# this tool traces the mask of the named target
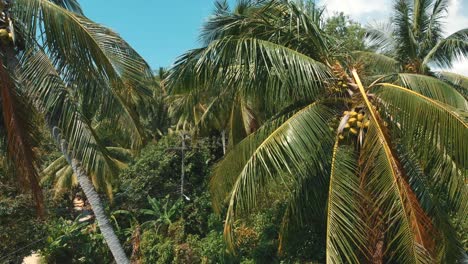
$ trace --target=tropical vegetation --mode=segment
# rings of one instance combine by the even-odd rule
[[[326,16],[326,9],[312,1],[265,0],[261,1],[239,0],[233,7],[226,1],[216,1],[214,10],[203,25],[200,36],[201,47],[183,53],[172,67],[152,72],[143,58],[115,32],[86,18],[76,0],[17,0],[0,2],[3,12],[0,21],[0,80],[2,115],[1,129],[0,208],[0,263],[21,263],[23,257],[33,252],[39,253],[44,263],[443,263],[462,263],[467,258],[468,150],[468,77],[449,72],[451,66],[459,59],[468,59],[468,28],[446,35],[443,26],[450,0],[394,0],[389,22],[363,26],[341,12]]]

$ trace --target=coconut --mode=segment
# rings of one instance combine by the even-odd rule
[[[350,132],[354,134],[357,134],[359,132],[354,128],[350,128]]]
[[[4,40],[4,39],[8,38],[9,34],[7,30],[5,29],[0,29],[0,39]]]
[[[363,114],[359,114],[358,113],[357,118],[358,121],[362,121],[364,117],[364,115]]]

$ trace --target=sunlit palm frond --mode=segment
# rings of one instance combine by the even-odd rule
[[[275,125],[260,130],[247,138],[230,151],[219,165],[215,169],[210,186],[213,193],[213,201],[217,209],[229,193],[229,206],[226,218],[225,234],[228,241],[232,247],[232,223],[238,215],[247,211],[255,205],[258,200],[257,195],[261,194],[267,182],[281,179],[280,172],[293,173],[301,170],[304,165],[303,159],[306,158],[319,166],[329,158],[322,155],[322,149],[331,148],[331,134],[328,125],[331,113],[328,108],[318,103],[314,103],[296,113],[279,126]],[[293,177],[301,177],[297,175]]]
[[[438,77],[442,80],[448,83],[458,91],[468,100],[468,77],[466,76],[450,72],[440,72],[439,74],[438,72]]]
[[[211,42],[209,46],[198,52],[197,62],[185,66],[192,66],[192,87],[218,87],[223,84],[230,88],[235,87],[242,90],[245,95],[261,98],[269,102],[277,101],[282,102],[308,98],[313,99],[317,97],[324,88],[323,82],[331,76],[327,67],[323,64],[307,56],[289,48],[267,41],[251,38],[243,38],[239,39],[230,37]],[[172,77],[178,78],[178,74],[173,72]],[[185,63],[181,60],[179,65]],[[175,71],[179,70],[176,65]]]
[[[371,206],[369,218],[374,225],[369,225],[377,235],[376,240],[370,243],[376,248],[370,250],[376,251],[380,250],[378,246],[379,242],[385,244],[386,251],[379,254],[390,254],[389,260],[404,263],[432,263],[434,242],[433,235],[435,231],[430,220],[421,207],[419,201],[405,178],[397,157],[393,151],[381,118],[368,98],[355,70],[353,74],[371,117],[370,126],[366,134],[363,146],[360,154],[361,174],[363,178],[364,188],[369,195]],[[380,238],[379,232],[385,232],[385,237]]]
[[[358,174],[358,163],[357,165],[358,154],[352,146],[339,146],[339,139],[337,135],[335,142],[334,151],[332,159],[331,172],[329,183],[329,189],[327,210],[326,253],[327,263],[361,263],[360,258],[361,254],[367,255],[367,236],[368,232],[366,224],[360,217],[355,217],[361,214],[364,209],[362,201],[363,200],[359,178],[355,176]]]
[[[440,67],[450,68],[453,62],[458,60],[459,61],[468,58],[468,28],[465,28],[454,33],[442,40],[433,47],[424,58],[423,65],[432,63]]]
[[[400,63],[393,58],[382,54],[372,52],[360,51],[352,52],[352,56],[356,63],[364,64],[364,70],[372,75],[379,75],[392,74],[396,73],[400,71]]]
[[[78,1],[76,0],[51,0],[51,1],[60,6],[66,9],[74,12],[78,14],[83,15],[83,12],[81,7]]]
[[[70,190],[78,184],[76,176],[73,172],[71,165],[68,164],[65,158],[61,156],[44,169],[41,174],[42,175],[41,184],[53,184],[55,196],[56,197],[66,191]],[[132,154],[132,151],[128,149],[116,147],[106,147],[111,159],[116,165],[117,169],[124,169]],[[106,190],[111,197],[111,193],[116,184],[110,180],[113,178],[105,175],[99,175],[93,172],[92,177],[92,181],[96,189]]]
[[[455,89],[450,85],[436,78],[428,76],[416,74],[399,74],[398,83],[402,86],[428,97],[457,108],[461,110],[468,110],[468,101]]]
[[[455,204],[450,206],[461,207],[466,195],[465,183],[468,165],[468,134],[467,113],[405,88],[389,84],[382,84],[375,91],[377,96],[381,99],[386,112],[390,115],[396,125],[401,132],[402,143],[412,147],[417,158],[424,164],[423,168],[432,176],[431,180],[438,185]],[[419,118],[422,114],[425,118]]]
[[[453,157],[455,162],[460,166],[466,168],[468,164],[468,146],[467,142],[468,138],[468,126],[467,122],[468,118],[467,114],[455,108],[400,86],[382,83],[378,85],[374,92],[378,96],[394,118],[394,122],[398,122],[402,129],[408,137],[414,140],[424,140],[425,144],[434,144],[442,146]],[[424,118],[417,118],[422,115],[422,111],[425,111]],[[417,139],[413,136],[417,134]]]
[[[86,118],[82,113],[71,88],[66,86],[62,81],[53,67],[45,53],[37,52],[24,57],[25,61],[21,61],[18,71],[18,79],[23,89],[31,99],[39,110],[46,116],[46,121],[50,127],[58,126],[62,130],[62,134],[67,140],[75,156],[81,160],[89,173],[96,175],[102,176],[105,178],[97,178],[101,183],[108,182],[116,176],[118,168],[114,161],[110,158],[110,154],[103,145],[98,136],[91,125],[91,121]],[[100,184],[102,187],[106,184]]]
[[[65,83],[73,84],[74,89],[84,89],[92,81],[99,80],[100,89],[107,89],[109,95],[117,100],[131,122],[127,125],[133,125],[134,143],[137,147],[144,139],[144,133],[139,123],[138,116],[134,109],[135,102],[131,99],[138,93],[138,86],[152,75],[149,68],[142,58],[118,35],[112,31],[83,17],[78,14],[63,8],[47,0],[36,0],[30,1],[20,0],[15,2],[14,14],[19,24],[28,29],[40,28],[43,32],[38,41],[52,61],[58,73]],[[35,42],[27,41],[27,47],[36,46]],[[29,30],[28,32],[34,36],[36,32]]]

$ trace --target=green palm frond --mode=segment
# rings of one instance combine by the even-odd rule
[[[465,28],[454,33],[442,40],[433,47],[424,58],[423,64],[425,65],[431,63],[433,63],[440,67],[444,67],[449,68],[452,66],[452,62],[458,60],[462,60],[468,57],[468,28]]]
[[[413,140],[424,140],[425,144],[437,144],[445,148],[448,153],[454,158],[454,161],[462,167],[466,167],[468,162],[468,146],[467,142],[468,136],[468,115],[464,112],[403,87],[391,84],[381,83],[374,90],[375,93],[382,101],[395,120],[400,124],[402,130]],[[421,115],[421,111],[425,112],[425,118],[416,118]],[[417,139],[413,137],[417,134]]]
[[[438,72],[438,77],[442,80],[448,83],[458,91],[468,100],[468,77],[458,74],[450,72],[440,72],[439,74]]]
[[[324,88],[323,82],[331,76],[328,69],[324,64],[294,50],[271,42],[252,38],[235,38],[230,37],[214,41],[206,48],[198,51],[192,56],[185,57],[177,63],[170,75],[168,84],[174,85],[179,80],[183,81],[186,76],[192,75],[190,82],[182,82],[193,87],[219,87],[222,83],[228,88],[238,87],[247,95],[255,96],[269,102],[278,101],[283,102],[308,98],[313,99],[317,97]]]
[[[455,89],[450,85],[436,78],[428,76],[416,74],[399,74],[398,76],[399,78],[398,83],[402,86],[414,91],[420,94],[430,98],[463,110],[468,110],[468,101]]]
[[[405,0],[397,0],[394,5],[395,13],[393,17],[393,22],[395,26],[395,31],[394,35],[395,39],[398,44],[396,48],[397,53],[396,54],[400,61],[410,60],[416,58],[418,54],[417,51],[418,44],[416,39],[414,35],[411,18],[411,13],[413,12],[413,8],[409,1]]]
[[[45,184],[53,184],[55,196],[56,197],[66,191],[70,190],[78,184],[76,176],[73,172],[71,165],[68,164],[65,158],[61,156],[44,169],[41,174],[42,178],[40,183]],[[105,147],[111,157],[109,157],[119,170],[125,168],[129,159],[133,154],[131,150],[117,147]],[[111,198],[112,196],[112,192],[115,184],[112,180],[112,176],[96,174],[99,172],[93,172],[91,176],[96,189],[105,190]]]
[[[334,151],[332,160],[328,199],[327,213],[326,250],[326,255],[327,263],[360,263],[360,255],[367,250],[367,235],[369,231],[366,225],[361,218],[355,217],[363,212],[362,203],[363,200],[359,178],[355,176],[358,174],[358,165],[357,163],[358,155],[355,149],[351,146],[339,146],[339,139],[337,135],[335,142]]]
[[[239,214],[247,211],[255,205],[258,199],[257,195],[261,193],[267,182],[281,179],[281,172],[289,173],[293,178],[298,176],[292,176],[303,168],[303,159],[306,157],[318,166],[328,158],[321,155],[323,149],[331,148],[327,144],[332,142],[328,123],[331,116],[330,109],[318,103],[314,103],[296,113],[275,129],[275,125],[260,130],[245,139],[232,150],[215,169],[210,186],[213,193],[213,201],[216,208],[220,208],[220,204],[224,201],[227,194],[229,194],[229,206],[226,221],[225,234],[229,244],[233,246],[232,235],[232,223]]]
[[[48,58],[44,53],[38,52],[26,57],[27,59],[21,63],[23,66],[18,69],[18,78],[23,90],[28,92],[28,95],[34,103],[46,116],[47,121],[51,127],[56,126],[62,129],[62,133],[67,140],[76,157],[80,158],[86,167],[87,171],[94,175],[104,176],[94,180],[100,182],[99,186],[106,186],[105,182],[108,182],[116,176],[118,169],[117,164],[110,158],[110,154],[104,146],[93,128],[90,121],[82,114],[71,89],[64,84],[56,72]]]
[[[416,194],[425,212],[431,217],[436,229],[440,231],[435,240],[439,241],[436,250],[436,262],[441,263],[454,263],[461,259],[464,251],[459,236],[450,220],[450,214],[454,211],[443,202],[447,199],[446,194],[439,186],[436,174],[445,172],[437,169],[433,170],[427,168],[427,163],[421,161],[413,151],[404,144],[399,144],[397,148],[399,158],[408,178],[408,182],[413,190],[419,190]],[[457,204],[460,200],[463,205],[468,197],[457,197]],[[463,210],[459,215],[463,217],[467,214]],[[459,175],[454,175],[451,177],[459,177]],[[449,200],[448,204],[453,203]]]
[[[464,200],[467,194],[464,186],[466,178],[468,165],[468,122],[467,124],[468,116],[466,113],[408,89],[399,86],[388,84],[381,84],[375,91],[377,96],[382,99],[382,103],[386,110],[393,117],[393,122],[398,123],[398,129],[402,131],[402,143],[413,147],[418,158],[425,163],[425,170],[433,174],[433,180],[440,187],[444,189],[445,193],[449,196],[451,201],[455,201],[460,206],[464,205],[459,203]],[[426,118],[416,118],[422,115]]]
[[[391,145],[385,131],[382,120],[371,104],[356,72],[352,71],[368,110],[371,115],[370,126],[366,134],[359,161],[362,165],[361,174],[363,178],[364,188],[370,197],[370,208],[369,220],[377,224],[368,224],[374,229],[372,233],[377,233],[377,237],[373,239],[374,250],[378,250],[379,241],[386,244],[386,254],[391,254],[389,261],[394,261],[404,263],[432,263],[433,247],[433,235],[434,231],[431,221],[421,207],[417,198],[404,177],[403,172],[397,158],[392,150]],[[379,234],[384,231],[387,235],[382,239]]]
[[[77,0],[51,0],[51,1],[60,6],[66,9],[74,12],[78,14],[83,15],[83,12],[80,5]]]
[[[248,1],[244,2],[239,2],[237,7],[231,12],[226,5],[219,5],[214,16],[209,19],[205,24],[200,38],[207,44],[213,41],[232,36],[248,38],[255,38],[277,43],[286,44],[287,47],[293,47],[300,52],[307,52],[307,55],[317,60],[328,53],[329,45],[329,40],[325,37],[321,28],[323,9],[312,3],[277,1],[269,1],[261,2]]]
[[[74,89],[83,89],[90,86],[90,82],[101,89],[107,89],[107,95],[116,100],[123,111],[128,117],[128,125],[132,127],[133,138],[135,146],[140,145],[144,139],[144,133],[139,123],[138,116],[134,109],[135,102],[134,97],[139,95],[138,88],[142,82],[151,76],[149,68],[142,58],[118,35],[112,31],[83,17],[78,14],[63,8],[47,0],[36,0],[30,1],[20,0],[15,2],[13,12],[20,25],[27,29],[40,28],[43,33],[39,38],[39,42],[53,62],[60,77],[67,83],[73,83]],[[26,47],[34,47],[38,44],[33,41],[28,41]],[[35,39],[36,31],[27,30],[31,35],[30,39]]]
[[[392,74],[400,71],[400,63],[393,58],[382,54],[372,52],[360,51],[355,51],[351,53],[353,58],[357,63],[362,63],[367,71],[374,75],[378,74],[379,75]]]

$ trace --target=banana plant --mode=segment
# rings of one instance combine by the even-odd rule
[[[151,208],[145,209],[140,209],[139,211],[142,216],[150,217],[150,220],[146,221],[141,224],[142,229],[152,228],[156,228],[156,232],[160,232],[161,228],[163,228],[162,232],[164,232],[171,226],[174,219],[180,212],[181,204],[181,199],[177,200],[175,203],[171,204],[168,202],[170,201],[169,196],[166,196],[161,202],[155,198],[148,196],[148,202]]]

